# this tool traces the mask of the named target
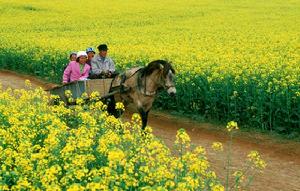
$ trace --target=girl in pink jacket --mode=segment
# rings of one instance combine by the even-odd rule
[[[77,56],[76,61],[71,61],[68,65],[64,72],[63,77],[63,82],[64,84],[67,83],[74,81],[83,80],[87,79],[89,75],[90,67],[87,63],[86,65],[87,57],[87,55],[85,51],[79,51],[77,54]]]

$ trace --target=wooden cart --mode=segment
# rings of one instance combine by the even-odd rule
[[[113,78],[107,78],[105,79],[94,79],[81,81],[77,81],[62,85],[49,90],[51,94],[59,96],[61,100],[65,102],[66,104],[68,101],[66,95],[65,97],[65,92],[66,90],[70,90],[74,99],[81,97],[81,96],[85,91],[89,96],[92,92],[96,91],[100,93],[100,99],[105,98],[106,98],[113,95],[118,92],[110,92],[112,82]]]

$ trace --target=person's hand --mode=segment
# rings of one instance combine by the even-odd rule
[[[87,80],[87,78],[85,77],[80,77],[79,80],[84,81],[82,80]]]
[[[99,78],[99,75],[97,74],[92,74],[88,77],[91,79],[95,79]]]

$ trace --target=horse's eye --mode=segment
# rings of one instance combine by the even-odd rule
[[[170,74],[169,77],[169,79],[173,81],[174,79],[175,81],[175,76],[172,74]]]

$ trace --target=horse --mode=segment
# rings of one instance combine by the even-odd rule
[[[119,97],[126,107],[129,103],[133,103],[135,107],[140,115],[142,120],[142,130],[144,130],[147,125],[148,118],[148,114],[152,107],[152,105],[158,92],[165,89],[170,96],[175,96],[176,92],[175,82],[174,81],[175,71],[170,62],[163,60],[156,60],[149,63],[144,67],[138,67],[127,70],[123,73],[116,76],[112,82],[112,87],[111,91],[119,89]]]

